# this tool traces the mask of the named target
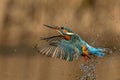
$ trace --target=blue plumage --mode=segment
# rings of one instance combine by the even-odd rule
[[[87,48],[90,54],[97,55],[95,56],[103,57],[105,55],[104,51],[106,50],[103,48],[104,49],[100,48],[96,48],[88,44],[88,43],[81,39],[79,35],[75,34],[74,36],[78,37],[80,41],[81,45],[85,45]]]
[[[90,45],[86,42],[83,40],[82,39],[79,35],[74,33],[72,30],[67,27],[61,26],[62,27],[54,26],[44,25],[46,26],[53,29],[57,30],[60,34],[61,35],[44,38],[41,39],[45,40],[48,41],[48,42],[50,46],[51,47],[47,47],[45,50],[45,48],[40,50],[40,53],[47,55],[51,55],[49,56],[53,57],[55,56],[64,60],[66,60],[71,61],[78,58],[80,55],[84,57],[84,58],[86,62],[89,58],[90,60],[90,54],[101,57],[102,57],[106,54],[104,52],[107,50],[103,48],[97,48]]]

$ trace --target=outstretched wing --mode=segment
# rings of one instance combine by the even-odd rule
[[[46,40],[47,42],[58,41],[63,40],[65,38],[61,35],[57,35],[57,36],[46,37],[42,37],[41,40]]]
[[[80,56],[79,51],[78,49],[67,41],[66,40],[62,40],[60,41],[51,41],[48,46],[45,47],[41,49],[38,47],[37,48],[40,54],[46,55],[47,56],[61,58],[61,59],[71,61],[78,58]]]

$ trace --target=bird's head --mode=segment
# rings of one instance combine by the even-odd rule
[[[58,27],[60,26],[53,26],[44,24],[44,26],[45,26],[58,31],[61,35],[66,36],[70,36],[74,35],[73,31],[67,27],[63,26]]]

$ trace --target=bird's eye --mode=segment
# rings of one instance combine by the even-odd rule
[[[61,27],[62,31],[64,28],[65,27]]]

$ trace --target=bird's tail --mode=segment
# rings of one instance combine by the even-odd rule
[[[99,50],[94,54],[97,56],[101,57],[106,56],[104,55],[112,52],[112,50],[108,48],[107,48],[96,48]]]

